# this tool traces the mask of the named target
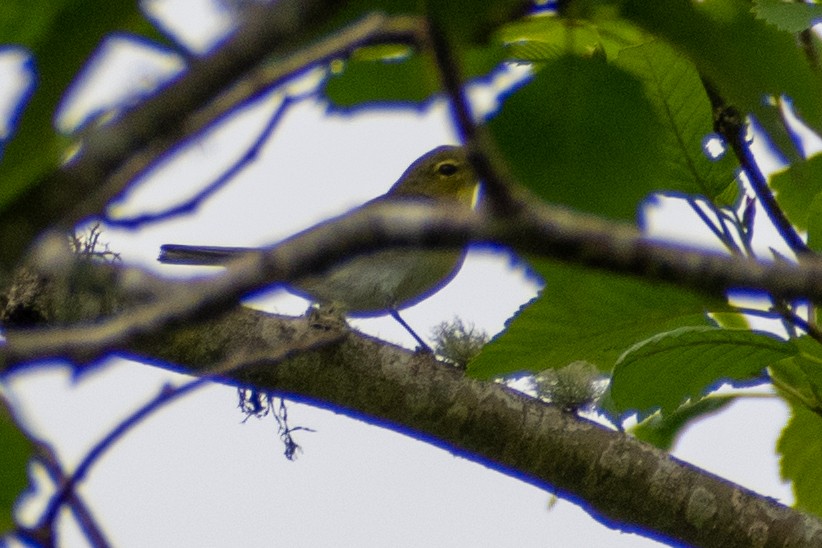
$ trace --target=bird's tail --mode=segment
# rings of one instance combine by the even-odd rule
[[[160,254],[158,258],[159,262],[167,264],[188,265],[198,265],[219,266],[224,265],[242,255],[250,253],[259,252],[259,249],[243,247],[200,246],[172,244],[166,244],[161,246]]]

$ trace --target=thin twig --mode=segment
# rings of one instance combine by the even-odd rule
[[[157,213],[148,213],[133,217],[114,219],[108,216],[104,217],[106,224],[113,227],[121,226],[133,229],[145,224],[160,221],[180,215],[192,213],[198,208],[201,203],[230,181],[255,160],[260,150],[266,143],[288,109],[297,98],[286,96],[281,102],[255,140],[242,155],[209,184],[201,190],[194,196],[182,203]]]
[[[0,393],[0,404],[8,410],[11,419],[19,431],[25,435],[35,448],[35,457],[44,467],[55,485],[59,485],[66,479],[66,475],[55,452],[49,444],[33,435],[18,418],[14,408],[5,396]],[[95,548],[107,548],[109,544],[89,509],[77,493],[72,491],[66,501],[77,523],[91,546]],[[54,542],[54,523],[45,524],[42,523],[35,527],[26,527],[18,526],[15,533],[21,537],[33,540],[40,544],[48,545]]]
[[[105,548],[111,546],[98,526],[89,509],[82,500],[76,491],[72,491],[67,498],[67,503],[75,519],[90,545],[95,548]],[[51,447],[44,443],[38,443],[38,458],[48,471],[55,485],[60,485],[68,479]],[[47,528],[53,531],[55,523],[50,523]]]
[[[165,386],[157,396],[142,406],[122,421],[104,437],[93,446],[85,456],[72,474],[66,477],[64,481],[60,483],[57,491],[51,498],[40,520],[40,527],[44,527],[54,522],[61,507],[68,497],[74,493],[76,484],[84,479],[89,470],[109,448],[133,428],[162,407],[183,396],[213,381],[212,377],[204,377],[177,387]]]
[[[711,207],[711,211],[718,217],[716,223],[707,215],[695,197],[689,196],[686,200],[690,207],[703,223],[728,250],[733,253],[739,253],[740,251],[728,229],[720,215],[715,209]]]
[[[800,47],[810,66],[814,71],[819,72],[820,70],[820,63],[819,54],[816,49],[816,41],[817,39],[811,29],[806,29],[798,33],[797,39]]]
[[[487,197],[491,212],[503,218],[514,215],[523,209],[526,200],[511,178],[507,168],[501,160],[484,128],[477,125],[463,84],[462,68],[446,35],[433,21],[429,21],[427,27],[428,33],[426,42],[433,55],[443,87],[447,96],[452,119],[461,139],[467,147],[469,159],[483,183],[483,193]]]
[[[293,355],[339,342],[345,335],[345,331],[333,331],[319,328],[309,337],[302,337],[288,341],[275,351],[260,352],[232,357],[228,362],[216,365],[202,371],[202,377],[176,387],[165,385],[156,396],[141,406],[124,419],[89,450],[77,466],[73,473],[62,480],[40,519],[40,527],[45,527],[54,522],[60,509],[64,502],[74,496],[76,484],[85,478],[92,466],[118,441],[136,426],[168,404],[225,376],[245,368],[263,363],[269,365],[278,363]]]
[[[731,146],[740,163],[758,202],[780,235],[797,257],[818,257],[802,239],[777,202],[745,139],[747,125],[738,111],[733,106],[727,106],[723,98],[711,83],[703,77],[703,83],[714,110],[715,129]],[[782,318],[786,328],[790,332],[793,326],[797,326],[816,339],[822,335],[812,322],[804,321],[791,311],[793,307],[778,295],[771,295],[774,308],[783,311]],[[813,318],[813,303],[809,307],[809,314]],[[745,247],[750,250],[749,235]],[[811,298],[812,302],[819,300]]]
[[[798,315],[789,308],[781,306],[779,307],[775,307],[775,311],[787,322],[806,332],[810,337],[819,342],[822,343],[822,332],[819,328]]]
[[[381,14],[370,14],[353,24],[289,56],[262,64],[206,105],[194,112],[182,123],[178,132],[164,137],[157,138],[144,151],[134,154],[124,166],[112,175],[107,184],[111,190],[106,194],[113,196],[125,189],[138,177],[149,170],[171,151],[181,143],[195,140],[244,107],[261,98],[275,88],[303,75],[308,69],[346,55],[358,47],[383,41],[414,42],[419,34],[419,20],[414,17],[401,16],[389,18]]]
[[[755,159],[745,138],[747,125],[741,114],[735,107],[727,105],[712,84],[703,78],[703,83],[714,110],[715,129],[731,147],[748,179],[749,183],[757,198],[759,204],[781,236],[793,252],[799,255],[810,254],[811,251],[790,222],[777,202],[769,187],[766,179]]]

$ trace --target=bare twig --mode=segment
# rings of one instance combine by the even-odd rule
[[[111,198],[124,189],[139,176],[149,170],[181,143],[195,139],[214,127],[241,108],[259,99],[274,88],[302,75],[310,68],[348,54],[358,47],[383,41],[416,42],[419,31],[419,20],[414,17],[387,17],[381,14],[370,14],[348,27],[286,57],[265,63],[255,69],[213,100],[187,117],[181,124],[178,132],[164,137],[155,138],[145,150],[135,154],[116,172],[108,179],[106,197]],[[230,170],[204,191],[205,198],[234,174],[234,170]],[[190,202],[173,209],[172,214],[187,212],[195,206],[199,196]],[[259,144],[270,134],[278,120],[273,118],[257,140]],[[137,217],[133,222],[149,222],[157,220],[154,215]],[[280,106],[274,118],[279,118],[288,104]],[[255,153],[259,146],[256,142],[250,149],[249,154]],[[238,170],[249,160],[241,159],[237,164]],[[113,224],[129,224],[131,220],[118,220]]]
[[[105,548],[110,546],[102,531],[97,525],[96,521],[89,510],[76,491],[72,491],[68,496],[66,501],[80,528],[91,546],[95,548]],[[68,479],[51,447],[44,443],[38,443],[38,459],[44,465],[55,484],[60,485]],[[46,523],[41,522],[36,529],[54,531],[54,522]]]
[[[710,201],[704,205],[714,214],[716,220],[710,218],[703,209],[702,202],[695,197],[690,196],[685,199],[694,213],[696,213],[702,222],[714,235],[731,253],[737,254],[742,253],[727,226],[721,213]]]
[[[194,196],[182,203],[160,212],[145,214],[134,217],[114,219],[108,216],[104,217],[106,224],[113,227],[121,226],[131,228],[136,228],[144,224],[155,222],[176,216],[194,212],[201,203],[230,181],[247,166],[256,159],[260,150],[265,144],[295,99],[289,96],[284,98],[254,141],[243,154],[209,184]]]
[[[714,110],[715,129],[732,148],[746,175],[760,205],[781,236],[794,253],[799,255],[812,253],[811,251],[782,211],[769,187],[766,179],[755,159],[745,138],[747,125],[740,112],[732,106],[727,105],[711,83],[703,78],[703,83]]]
[[[18,430],[24,434],[35,447],[35,457],[45,468],[55,485],[59,485],[66,479],[66,475],[55,452],[49,444],[34,436],[22,423],[14,412],[14,408],[1,393],[0,396],[0,404],[7,409]],[[66,497],[66,502],[90,545],[96,548],[106,548],[109,544],[96,522],[91,512],[81,498],[76,492],[72,492]],[[40,523],[34,527],[26,527],[18,526],[15,533],[22,538],[30,539],[40,545],[47,545],[53,543],[54,535],[54,522]]]
[[[68,497],[72,496],[75,491],[76,484],[84,479],[89,470],[110,447],[143,420],[167,404],[207,384],[214,379],[204,377],[177,387],[165,386],[158,395],[127,417],[91,448],[71,475],[67,476],[59,485],[57,491],[51,498],[47,507],[41,516],[39,528],[45,527],[54,522],[60,509]]]
[[[135,427],[162,408],[182,397],[223,378],[229,374],[236,374],[242,369],[263,363],[270,366],[297,354],[316,349],[340,341],[346,332],[315,329],[310,336],[302,336],[285,340],[280,345],[272,341],[265,352],[249,353],[234,355],[226,362],[214,365],[200,372],[204,376],[176,387],[165,385],[158,394],[129,415],[93,446],[83,458],[73,473],[64,477],[58,484],[58,490],[51,498],[41,517],[38,529],[49,528],[53,524],[62,505],[68,500],[74,500],[77,483],[83,480],[97,461],[122,438]],[[295,450],[296,446],[287,434],[283,436],[281,431],[281,437],[286,447],[286,451]]]
[[[449,102],[452,119],[462,141],[466,144],[469,159],[483,182],[483,193],[487,197],[491,212],[503,218],[517,213],[524,208],[528,199],[523,190],[515,185],[507,170],[493,146],[486,130],[476,123],[463,83],[462,70],[454,51],[445,34],[433,21],[429,21],[427,28],[426,43],[436,63],[441,81]]]
[[[806,58],[810,66],[817,72],[820,70],[820,61],[818,52],[815,45],[816,39],[812,30],[810,29],[806,29],[800,32],[799,32],[797,37],[798,43]]]

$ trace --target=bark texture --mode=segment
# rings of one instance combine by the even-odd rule
[[[228,382],[250,385],[334,409],[432,443],[578,502],[592,515],[609,526],[688,545],[733,547],[822,546],[822,521],[785,506],[679,460],[643,442],[524,395],[502,385],[468,379],[462,371],[437,361],[431,355],[415,353],[312,318],[284,318],[246,309],[236,309],[224,316],[175,330],[160,337],[143,340],[131,348],[134,353],[179,364],[196,375],[219,364],[244,365],[225,373]]]

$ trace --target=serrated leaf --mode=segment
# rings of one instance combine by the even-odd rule
[[[593,26],[585,23],[575,24],[555,16],[540,16],[528,18],[510,23],[500,28],[495,35],[495,39],[508,47],[512,59],[539,62],[550,60],[565,54],[575,54],[584,55],[591,52],[600,42],[600,37]]]
[[[807,243],[810,249],[818,253],[822,251],[822,191],[814,196],[807,210]]]
[[[822,452],[822,417],[801,404],[790,400],[791,418],[778,440],[776,449],[780,456],[780,473],[782,478],[791,482],[797,508],[822,517],[822,468],[819,464],[819,457]]]
[[[712,0],[708,2],[693,2],[689,0],[675,0],[664,2],[649,2],[642,0],[627,0],[620,4],[621,14],[648,31],[664,39],[686,54],[696,65],[701,75],[714,84],[727,104],[734,106],[744,113],[753,113],[783,153],[796,155],[789,136],[785,131],[777,110],[763,98],[785,94],[793,99],[801,117],[812,127],[822,127],[822,104],[819,100],[822,79],[819,72],[814,70],[792,36],[755,17],[748,0]]]
[[[760,377],[764,368],[780,360],[797,354],[798,350],[792,342],[780,340],[769,334],[744,330],[731,330],[713,327],[697,326],[681,328],[658,334],[631,347],[620,357],[615,367],[609,388],[611,401],[616,412],[622,414],[634,411],[647,414],[659,409],[665,414],[672,412],[689,399],[695,399],[706,394],[725,382],[747,381]]]
[[[333,107],[343,109],[389,104],[418,105],[428,100],[441,90],[439,75],[433,60],[429,55],[414,54],[403,58],[389,60],[357,55],[345,63],[340,71],[330,74],[325,83],[323,91]],[[504,59],[504,51],[500,46],[470,49],[461,57],[463,74],[469,78],[485,76],[495,69]]]
[[[552,43],[532,40],[530,41],[517,42],[507,45],[507,58],[515,61],[542,62],[561,57],[563,53],[563,49]]]
[[[752,9],[757,18],[762,19],[782,30],[795,33],[808,29],[816,22],[822,19],[822,6],[803,2],[786,2],[782,0],[755,0]]]
[[[635,219],[640,203],[663,182],[664,164],[659,146],[661,127],[638,79],[621,69],[599,59],[565,55],[558,59],[547,61],[532,80],[512,91],[504,100],[502,108],[487,124],[498,148],[518,180],[545,200],[613,218]]]
[[[0,449],[0,461],[2,465],[0,469],[0,536],[14,527],[13,511],[16,501],[28,486],[28,479],[27,468],[33,454],[33,448],[31,443],[28,439],[18,428],[5,405],[0,401]]]
[[[542,15],[523,18],[502,26],[493,37],[501,43],[511,48],[512,58],[536,62],[548,60],[559,55],[544,55],[554,51],[561,54],[589,55],[597,48],[603,48],[608,59],[614,59],[623,48],[638,44],[648,40],[647,35],[624,19],[602,19],[595,21],[565,18],[554,15]]]
[[[805,160],[796,162],[771,177],[770,186],[774,189],[778,203],[792,224],[802,231],[809,227],[809,214],[814,209],[808,207],[822,191],[822,155],[817,155]],[[820,222],[815,218],[814,223]]]
[[[593,364],[603,371],[610,371],[619,356],[632,345],[657,333],[685,325],[710,325],[711,321],[705,313],[709,310],[724,310],[728,308],[724,301],[709,299],[690,291],[663,284],[595,271],[581,267],[535,259],[531,264],[545,280],[545,286],[538,298],[526,305],[508,322],[506,330],[493,339],[469,365],[468,370],[471,375],[486,379],[525,371],[538,372],[544,369],[563,367],[574,361],[585,361]]]
[[[668,168],[665,180],[660,181],[660,185],[677,187],[690,194],[699,194],[714,201],[729,187],[738,189],[735,179],[737,164],[728,153],[715,162],[704,154],[703,145],[706,136],[713,133],[713,123],[712,108],[702,82],[693,64],[683,56],[662,42],[655,41],[621,50],[617,63],[640,78],[663,127],[663,150]]]
[[[686,403],[673,412],[666,415],[658,413],[653,415],[635,426],[630,432],[636,438],[651,444],[663,450],[668,451],[672,449],[678,437],[686,427],[695,421],[717,412],[724,408],[737,398],[733,395],[725,395],[723,396],[714,396],[703,398],[695,402]]]
[[[804,335],[794,340],[801,353],[796,357],[798,365],[803,371],[817,394],[822,394],[822,344],[810,336]],[[817,401],[822,405],[822,397]]]
[[[482,43],[495,28],[509,20],[512,15],[522,10],[522,3],[518,0],[452,0],[445,2],[438,0],[427,0],[425,3],[427,16],[431,18],[440,28],[448,33],[453,39],[463,43]]]
[[[807,334],[792,340],[799,350],[797,355],[778,361],[770,366],[770,374],[773,383],[785,397],[796,399],[809,408],[822,411],[822,345]]]

